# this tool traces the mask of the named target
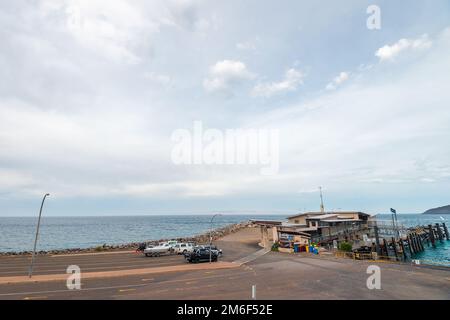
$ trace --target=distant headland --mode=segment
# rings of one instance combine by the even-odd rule
[[[424,212],[423,214],[450,214],[450,205],[446,205],[448,206],[444,206],[430,209]]]

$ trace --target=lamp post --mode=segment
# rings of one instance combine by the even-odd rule
[[[50,196],[50,194],[46,193],[43,198],[40,209],[38,221],[35,238],[34,245],[31,262],[29,270],[29,276],[31,279],[32,275],[34,262],[35,258],[37,242],[38,238],[39,231],[41,218],[43,206],[46,198],[48,196]]]
[[[400,238],[400,234],[399,232],[398,225],[397,214],[396,209],[390,208],[393,224],[395,235],[398,238]]]
[[[216,216],[220,216],[222,214],[216,214],[211,218],[210,225],[210,233],[209,250],[209,263],[211,263],[212,259],[212,252],[211,248],[212,244],[212,233],[213,221]]]

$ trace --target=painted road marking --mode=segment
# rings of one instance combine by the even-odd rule
[[[131,250],[127,251],[119,251],[103,252],[99,252],[81,253],[76,254],[70,253],[72,254],[67,254],[51,255],[50,257],[54,258],[57,257],[63,257],[84,256],[88,256],[103,255],[118,254],[135,253],[135,250],[131,251]]]
[[[104,287],[83,288],[75,291],[70,291],[66,289],[60,290],[52,290],[42,291],[28,292],[6,293],[0,293],[0,297],[3,296],[17,296],[24,295],[45,294],[56,293],[79,292],[86,291],[107,290],[123,288],[142,287],[150,285],[148,284],[137,284],[133,285],[124,285]],[[200,276],[195,278],[181,279],[162,281],[157,283],[158,285],[162,285],[167,283],[171,283],[202,280],[210,279],[223,278],[228,277],[228,275],[215,275],[207,277]],[[249,274],[251,272],[242,272],[238,274],[244,276]],[[153,292],[164,292],[169,290],[165,289],[163,290],[156,290]],[[234,276],[238,279],[239,277]]]
[[[125,269],[123,266],[119,266],[91,267],[83,267],[83,265],[79,266],[84,271],[96,270],[107,271],[114,271],[111,269],[132,270],[139,268],[145,267],[148,265],[127,265]],[[48,273],[49,272],[61,272],[65,270],[65,266],[62,270],[60,269],[46,270],[44,269],[40,270],[36,270],[38,271],[32,274],[34,275],[44,275]],[[169,265],[161,264],[159,265],[151,265],[151,267],[163,267],[168,266],[166,267],[175,266],[172,264],[167,264]],[[0,274],[17,274],[17,271],[0,271]],[[177,266],[179,265],[174,265]]]
[[[91,257],[87,259],[66,259],[69,261],[62,261],[38,260],[35,265],[41,267],[55,267],[59,266],[63,267],[69,264],[74,264],[86,266],[107,265],[112,265],[127,264],[131,262],[129,258],[124,259],[120,259],[106,260],[102,259],[97,261]],[[159,259],[151,260],[144,258],[140,258],[136,259],[134,256],[132,262],[137,263],[157,265],[168,263],[178,262],[183,263],[176,257],[167,257],[167,259],[162,259],[162,257]],[[21,267],[25,268],[29,266],[29,261],[9,262],[6,261],[0,265],[0,270],[6,269],[19,268]]]
[[[131,288],[129,289],[120,289],[117,291],[121,292],[125,292],[134,291],[137,289]]]
[[[119,286],[101,287],[87,288],[83,288],[79,290],[66,290],[68,289],[60,290],[50,290],[44,291],[28,292],[8,293],[4,293],[0,294],[0,296],[7,296],[24,295],[43,294],[56,293],[79,292],[86,291],[105,290],[134,287],[140,287],[148,285],[146,284],[140,284],[136,285],[125,285]]]
[[[142,279],[142,281],[151,281],[155,279],[153,278],[150,278],[146,279]]]

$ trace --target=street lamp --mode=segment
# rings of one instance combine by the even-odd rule
[[[216,214],[211,218],[210,225],[210,233],[209,250],[209,263],[211,263],[212,257],[212,249],[211,251],[212,243],[212,233],[213,221],[216,216],[221,216],[221,214]]]
[[[34,262],[35,259],[36,249],[38,237],[40,225],[41,216],[44,203],[47,196],[50,196],[50,194],[46,193],[43,198],[40,209],[38,221],[35,238],[33,251],[32,255],[31,264],[29,270],[29,276],[31,279],[32,275]]]

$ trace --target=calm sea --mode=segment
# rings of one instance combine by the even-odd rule
[[[98,246],[104,244],[121,244],[144,241],[193,236],[209,231],[211,216],[205,215],[167,215],[163,216],[148,216],[72,217],[42,217],[39,236],[38,250],[47,250],[73,248],[86,248]],[[0,217],[0,252],[17,251],[31,251],[33,247],[37,218],[29,217]],[[215,228],[252,219],[265,219],[284,220],[285,216],[275,215],[222,215],[215,218],[213,224]]]
[[[164,216],[127,216],[95,217],[42,217],[38,247],[38,250],[46,250],[72,248],[82,248],[93,247],[104,244],[120,244],[153,240],[191,236],[209,231],[211,215],[166,215]],[[0,252],[15,251],[28,251],[32,250],[37,219],[30,217],[0,217]],[[450,228],[450,215],[398,214],[398,222],[406,226],[413,226],[439,222],[445,222]],[[286,216],[278,215],[224,215],[214,218],[214,228],[252,219],[263,219],[284,220]],[[441,244],[438,240],[437,248],[428,248],[416,258],[422,259],[443,261],[450,264],[450,241],[445,241]],[[391,220],[391,214],[379,214],[376,219],[385,220]]]

